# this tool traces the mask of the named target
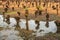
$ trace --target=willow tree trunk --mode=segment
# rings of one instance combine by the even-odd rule
[[[6,20],[7,24],[10,24],[10,15],[7,15],[6,19],[8,20]]]
[[[17,24],[16,23],[16,28],[14,29],[18,30],[21,29],[19,25],[20,19],[20,17],[15,17]]]
[[[5,21],[5,12],[3,12],[3,21]]]
[[[48,9],[48,1],[46,4],[46,8]]]
[[[39,7],[41,5],[42,1],[43,0],[39,0]]]
[[[26,17],[26,30],[29,30],[28,23],[28,17]]]
[[[36,4],[36,8],[38,6],[37,2],[35,2]]]
[[[35,23],[37,24],[36,29],[37,31],[39,28],[39,24],[40,26],[39,21],[36,20]]]
[[[58,16],[58,5],[56,5],[57,13]]]
[[[41,5],[41,1],[39,1],[39,7]]]
[[[46,27],[49,27],[49,14],[47,12],[46,19]]]
[[[25,14],[26,20],[26,30],[29,30],[28,21],[28,10],[25,10]]]
[[[16,28],[20,29],[18,28],[20,28],[19,23],[19,19],[17,22]]]
[[[46,27],[49,27],[49,20],[46,20]]]
[[[6,22],[8,25],[6,29],[9,29],[10,19],[10,15],[7,15],[6,20]]]
[[[60,0],[59,2],[59,9],[60,7]]]
[[[50,8],[51,6],[51,0],[50,2]]]

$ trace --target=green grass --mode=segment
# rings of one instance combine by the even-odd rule
[[[5,13],[10,15],[11,14],[16,14],[18,12],[14,11],[11,11],[13,12],[9,12]]]

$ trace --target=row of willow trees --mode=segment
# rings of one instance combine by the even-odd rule
[[[50,5],[50,7],[52,6],[52,8],[57,10],[57,15],[59,14],[58,11],[59,11],[59,7],[60,7],[60,0],[56,1],[57,3],[59,3],[59,4],[55,5],[56,7],[54,7],[54,5],[52,6],[52,4],[54,4],[54,2],[55,0],[45,0],[43,1],[45,3],[42,5],[45,6],[47,10],[48,9],[48,5]],[[10,3],[10,1],[13,3],[13,2],[16,2],[16,4],[19,4],[17,5],[19,7],[20,6],[21,0],[15,0],[15,1],[14,0],[10,0],[9,1],[7,0],[6,5],[9,6]],[[36,2],[36,7],[40,6],[41,5],[42,0],[38,0],[38,2],[36,0],[34,0]],[[26,2],[26,4],[29,2],[30,2],[30,4],[32,4],[32,6],[34,6],[34,3],[32,3],[32,0],[29,1],[27,0]],[[14,9],[14,7],[11,8]],[[50,4],[48,4],[50,2]],[[23,5],[24,6],[24,4]],[[25,0],[24,0],[25,1]],[[53,2],[53,3],[52,2]],[[38,4],[39,3],[39,4]],[[4,5],[3,5],[4,6]],[[26,6],[25,6],[26,7]]]
[[[29,30],[28,23],[28,17],[29,11],[27,10],[25,10],[25,14],[26,20],[26,30]],[[20,13],[18,11],[17,13],[19,16],[17,17],[13,17],[15,18],[17,23],[16,27],[20,28],[19,27],[20,16]],[[48,15],[46,11],[47,16],[46,14],[46,24],[47,28],[48,26],[49,22],[48,24],[49,20],[49,13]],[[3,13],[4,19],[5,22],[5,11],[6,13],[9,7],[8,6],[10,5],[6,5],[6,8],[5,8]],[[7,15],[6,19],[7,19],[6,21],[9,25],[10,23],[10,15]],[[39,21],[36,20],[36,23],[38,24],[36,28],[37,29],[39,29]],[[56,6],[57,10],[57,15],[58,13],[58,5]],[[9,4],[9,1],[7,1],[7,4]],[[14,10],[14,6],[12,9]],[[38,10],[39,12],[39,7]],[[19,0],[17,0],[17,1],[18,1]],[[46,10],[47,12],[47,9]],[[40,10],[40,12],[41,12],[41,11]],[[36,11],[36,13],[37,13],[37,12]]]
[[[28,23],[28,14],[29,14],[28,10],[25,10],[25,14],[26,20],[26,30],[29,30]],[[18,11],[17,13],[19,16],[19,17],[13,17],[15,18],[17,23],[16,27],[20,28],[19,27],[20,16],[20,13]],[[4,18],[4,22],[5,20],[5,12],[7,12],[8,8],[9,5],[8,5],[6,7],[4,10],[3,14]],[[46,17],[47,23],[46,21],[47,28],[48,26],[49,22],[48,24],[49,18],[49,14],[47,14]],[[7,15],[6,20],[7,18],[6,22],[9,24],[10,24],[9,20],[10,22],[9,18],[10,20],[10,15]],[[39,21],[36,21],[36,22],[38,25],[36,28],[37,30],[39,28]],[[58,4],[56,7],[57,11],[57,16],[58,14]],[[7,5],[8,4],[9,4],[9,1],[7,1]],[[13,8],[12,8],[13,10],[15,9]],[[47,9],[45,10],[47,11]],[[18,1],[19,0],[17,0],[17,1]],[[39,12],[39,9],[38,10]],[[48,12],[46,12],[46,13],[47,13]],[[47,16],[48,16],[48,17],[47,18]]]
[[[28,14],[29,16],[29,11],[27,10],[25,10],[25,14],[26,22],[26,30],[29,30],[28,19],[29,21]],[[18,12],[16,13],[19,15],[14,17],[17,23],[16,26],[16,28],[20,29],[19,23],[20,21],[20,14],[22,13]],[[10,15],[5,16],[5,13],[7,12],[3,12],[3,21],[7,23],[8,24],[10,24]],[[46,13],[46,27],[49,27],[49,15],[50,14]],[[38,13],[40,15],[42,15],[40,10],[39,9],[38,7],[37,10],[35,14],[35,17],[39,16],[36,14]],[[40,26],[39,22],[41,21],[35,20],[35,22],[37,25],[36,29],[39,29],[39,24]],[[5,21],[5,19],[6,19],[6,20]],[[33,24],[32,23],[32,25],[33,25]]]
[[[28,33],[28,32],[21,31],[21,27],[19,26],[20,18],[20,12],[17,12],[18,16],[16,16],[14,17],[17,23],[15,29],[16,31],[17,29],[20,33],[20,37],[21,35],[24,40],[28,40],[31,39],[31,40],[35,38],[35,35],[32,35],[32,33]],[[7,15],[5,18],[5,13],[7,12],[3,12],[3,21],[7,23],[9,25],[10,23],[10,15]],[[25,10],[25,14],[26,22],[26,30],[29,31],[28,19],[29,11],[27,10]],[[46,27],[49,27],[49,14],[46,14]],[[37,23],[36,30],[40,29],[39,28],[40,23],[39,22],[41,21],[35,20],[36,25]],[[43,31],[42,29],[41,31]],[[38,11],[39,11],[39,10],[38,9]],[[5,21],[5,19],[6,19],[6,20]],[[33,24],[32,23],[32,25],[33,25]],[[8,27],[9,27],[9,26],[8,26]]]

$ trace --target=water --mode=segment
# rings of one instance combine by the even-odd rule
[[[40,23],[39,21],[40,25],[38,30],[35,29],[37,25],[36,23],[35,25],[35,20],[30,20],[28,21],[29,29],[30,30],[36,31],[36,33],[33,33],[33,35],[40,36],[46,35],[45,34],[50,32],[55,33],[56,33],[57,29],[57,27],[55,23],[54,22],[56,21],[50,21],[49,23],[49,27],[48,28],[45,26],[46,22],[44,21],[40,21]],[[9,30],[5,30],[5,29],[1,31],[0,32],[0,38],[1,40],[4,39],[9,40],[7,39],[11,40],[15,40],[13,39],[18,40],[19,39],[24,40],[22,38],[17,36],[18,32],[19,31],[15,31],[13,28]],[[0,27],[3,27],[5,28],[9,25],[5,22],[3,22],[3,15],[0,15]],[[20,19],[19,25],[21,26],[19,27],[26,29],[26,25],[24,24],[26,24],[26,20],[24,19]],[[16,23],[16,20],[14,18],[10,18],[10,22],[9,27],[15,27]],[[44,30],[42,31],[40,33],[40,30]],[[5,36],[6,36],[6,37],[5,38]],[[2,37],[2,38],[1,39],[1,37]],[[13,38],[12,39],[12,37],[13,37]]]

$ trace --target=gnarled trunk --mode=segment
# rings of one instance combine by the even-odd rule
[[[7,15],[6,20],[7,24],[10,24],[10,15]]]
[[[35,23],[37,24],[36,29],[39,29],[39,24],[40,26],[39,21],[36,20]]]
[[[16,28],[14,29],[19,30],[20,28],[19,24],[20,20],[20,17],[15,17],[17,24],[16,23]]]
[[[49,14],[47,12],[46,19],[46,27],[49,27]]]

